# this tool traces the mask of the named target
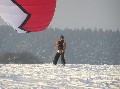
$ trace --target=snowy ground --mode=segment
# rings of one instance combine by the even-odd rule
[[[55,66],[51,64],[0,64],[0,89],[120,89],[120,65],[92,65],[72,64],[68,64],[65,66],[63,66],[60,64],[56,66]]]

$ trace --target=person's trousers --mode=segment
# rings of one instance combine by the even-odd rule
[[[54,58],[53,63],[54,64],[56,65],[59,58],[61,55],[61,63],[64,64],[66,63],[64,57],[64,53],[61,54],[57,52]]]

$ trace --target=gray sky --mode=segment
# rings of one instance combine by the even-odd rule
[[[93,30],[96,26],[98,28],[109,29],[113,29],[113,30],[118,28],[119,30],[120,28],[120,0],[57,0],[57,6],[54,18],[51,24],[51,26],[55,27],[64,28],[66,27],[71,28],[82,28],[80,27],[89,28],[93,28]]]
[[[111,29],[116,30],[117,28],[120,29],[120,0],[57,0],[57,5],[55,15],[52,22],[51,22],[50,26],[54,27],[63,28],[79,28],[83,27],[86,28],[90,28],[94,29],[95,27],[100,28],[107,29]],[[0,25],[2,25],[4,23],[3,20],[0,19]]]

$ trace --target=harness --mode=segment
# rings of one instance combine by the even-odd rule
[[[58,41],[58,50],[63,50],[63,46],[64,40],[60,40],[62,41]]]
[[[64,47],[63,46],[64,40],[59,41],[57,42],[58,44],[58,51],[57,52],[61,54],[64,53],[64,48],[63,50]]]

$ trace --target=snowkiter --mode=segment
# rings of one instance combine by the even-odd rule
[[[64,40],[64,36],[62,34],[59,39],[55,44],[55,46],[57,49],[57,51],[53,61],[53,64],[56,65],[59,58],[61,55],[61,62],[65,67],[65,62],[66,64],[64,57],[64,55],[66,47],[66,42]]]

